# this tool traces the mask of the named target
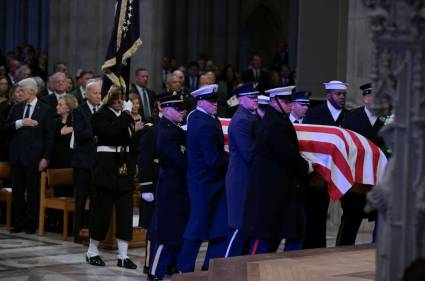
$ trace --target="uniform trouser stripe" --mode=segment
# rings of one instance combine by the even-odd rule
[[[238,229],[236,229],[233,234],[228,246],[225,254],[225,258],[229,257],[228,256],[233,243],[238,233]]]
[[[254,255],[256,255],[257,249],[259,245],[259,240],[257,240],[259,239],[255,240],[251,254]]]
[[[155,275],[159,260],[162,250],[164,246],[162,243],[161,245],[159,245],[156,251],[153,263],[151,270],[151,274],[154,275]]]
[[[146,243],[145,260],[145,266],[149,266],[150,264],[150,259],[151,245],[151,241],[149,240],[148,239]]]

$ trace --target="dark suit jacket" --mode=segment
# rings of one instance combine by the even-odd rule
[[[341,125],[346,113],[348,113],[348,110],[344,109],[343,109],[338,118],[336,121],[333,119],[332,115],[327,106],[326,100],[325,102],[315,107],[308,110],[306,115],[304,119],[303,120],[303,124],[315,124],[320,125],[341,126]]]
[[[261,70],[260,71],[260,78],[255,80],[253,70],[251,69],[246,69],[242,74],[242,79],[244,83],[251,82],[255,81],[261,83],[258,85],[258,89],[260,90],[264,90],[268,89],[269,79],[268,75],[265,71]]]
[[[75,90],[70,93],[71,94],[76,97],[77,100],[79,105],[82,105],[85,101],[83,97],[81,92],[80,87],[77,87]]]
[[[301,233],[301,208],[300,199],[297,190],[299,183],[305,184],[308,173],[308,163],[300,156],[296,132],[287,115],[279,112],[269,106],[257,129],[256,142],[254,149],[244,214],[244,219],[242,229],[244,233],[256,239],[269,239],[298,238]]]
[[[197,75],[195,85],[192,89],[190,86],[190,80],[189,76],[186,76],[185,79],[185,88],[187,88],[189,92],[189,93],[199,88],[199,79],[200,77],[198,76]]]
[[[55,94],[51,94],[51,95],[44,96],[40,98],[41,101],[45,103],[51,107],[55,115],[56,115],[56,107],[58,103],[58,101]]]
[[[190,215],[184,237],[188,239],[199,240],[208,240],[226,236],[228,232],[227,214],[224,189],[227,164],[227,159],[224,152],[224,138],[221,125],[217,119],[198,110],[195,110],[188,115],[187,149],[188,167],[187,177],[190,202]]]
[[[3,101],[5,102],[0,103],[0,161],[7,161],[9,157],[8,158],[9,150],[9,136],[10,138],[6,124],[7,117],[10,109],[11,108],[7,101]]]
[[[41,159],[44,158],[49,161],[54,141],[53,122],[53,113],[50,107],[38,100],[35,107],[31,119],[38,121],[38,125],[34,127],[23,127],[17,130],[16,131],[15,122],[23,118],[25,103],[20,103],[13,106],[9,113],[7,120],[7,126],[11,136],[11,144],[9,151],[9,159],[12,164],[21,166],[37,168]]]
[[[96,150],[96,146],[94,142],[94,136],[92,126],[92,113],[89,107],[85,101],[81,105],[72,112],[73,130],[74,128],[74,145],[72,161],[72,167],[76,168],[89,169],[91,170],[93,168],[95,161]]]
[[[362,106],[351,111],[351,112],[347,113],[342,123],[342,127],[349,129],[362,135],[370,140],[375,144],[382,149],[384,149],[384,140],[380,137],[378,135],[379,130],[384,126],[384,122],[378,118],[373,126],[371,124],[369,120],[365,111],[364,106]]]
[[[135,171],[135,164],[130,152],[97,152],[95,164],[93,172],[92,181],[95,186],[102,187],[114,191],[128,191],[134,188],[133,183]],[[131,146],[132,137],[134,136],[134,122],[131,116],[125,112],[121,112],[120,116],[116,116],[109,108],[105,106],[94,114],[93,113],[92,122],[93,132],[95,136],[97,146]],[[123,167],[125,164],[127,168],[127,175],[119,175],[119,167]]]
[[[151,235],[152,239],[158,243],[163,244],[182,245],[183,235],[187,220],[189,208],[186,178],[186,132],[174,124],[164,117],[159,122],[157,142],[157,149],[160,163],[159,178],[156,195],[157,200],[154,215],[152,220]]]
[[[145,88],[148,94],[150,111],[151,112],[151,116],[150,118],[146,118],[144,115],[144,113],[142,109],[141,115],[144,122],[151,122],[153,116],[156,111],[155,104],[156,97],[156,93],[152,90],[148,88]],[[132,84],[131,90],[130,93],[134,93],[139,95],[143,103],[143,100],[142,93],[139,92],[135,84]],[[143,104],[142,104],[142,106],[146,106]]]

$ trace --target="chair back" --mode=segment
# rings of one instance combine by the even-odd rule
[[[9,162],[0,162],[0,178],[4,179],[8,179],[12,177],[11,176],[10,166]]]

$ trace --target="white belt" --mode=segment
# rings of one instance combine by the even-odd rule
[[[129,147],[127,146],[98,146],[97,148],[97,152],[110,152],[114,153],[119,152],[129,152]]]

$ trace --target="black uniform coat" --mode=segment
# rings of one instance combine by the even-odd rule
[[[321,104],[308,110],[306,115],[304,119],[303,120],[303,124],[315,124],[319,125],[340,126],[348,110],[344,109],[343,109],[338,118],[336,121],[333,119],[332,115],[327,106],[327,102],[325,102]]]
[[[174,124],[164,117],[160,121],[158,130],[157,149],[160,163],[159,178],[156,195],[156,205],[151,227],[151,238],[156,242],[160,244],[168,244],[177,245],[182,244],[182,239],[187,220],[189,204],[188,199],[186,183],[186,132]]]
[[[156,114],[153,118],[153,122],[145,124],[142,130],[138,132],[137,157],[139,188],[141,193],[153,193],[155,198],[155,188],[158,180],[159,166],[158,158],[156,149],[157,129],[160,118]],[[141,204],[140,213],[139,226],[148,229],[150,226],[155,204],[155,200],[152,202],[148,202],[142,199]]]
[[[96,155],[95,167],[93,172],[92,183],[96,186],[103,187],[115,191],[127,191],[133,189],[133,182],[135,171],[135,164],[128,152],[113,153],[107,152],[98,152]],[[93,115],[92,122],[93,132],[95,136],[97,146],[130,146],[131,142],[131,137],[134,133],[134,122],[131,116],[125,112],[121,112],[120,116],[116,116],[114,112],[109,108],[105,106]],[[118,175],[118,168],[125,164],[127,167],[127,175],[123,176]]]
[[[263,118],[258,127],[246,199],[242,229],[244,233],[253,238],[266,240],[288,238],[298,238],[301,233],[301,207],[297,192],[298,185],[306,180],[308,173],[308,163],[300,156],[297,138],[295,130],[287,115],[279,112],[269,105]]]
[[[384,142],[382,138],[378,136],[378,131],[384,126],[384,122],[378,118],[377,119],[373,126],[370,122],[366,113],[364,106],[362,106],[353,110],[346,115],[342,123],[342,127],[346,128],[358,133],[372,141],[376,145],[382,149],[384,148]]]

